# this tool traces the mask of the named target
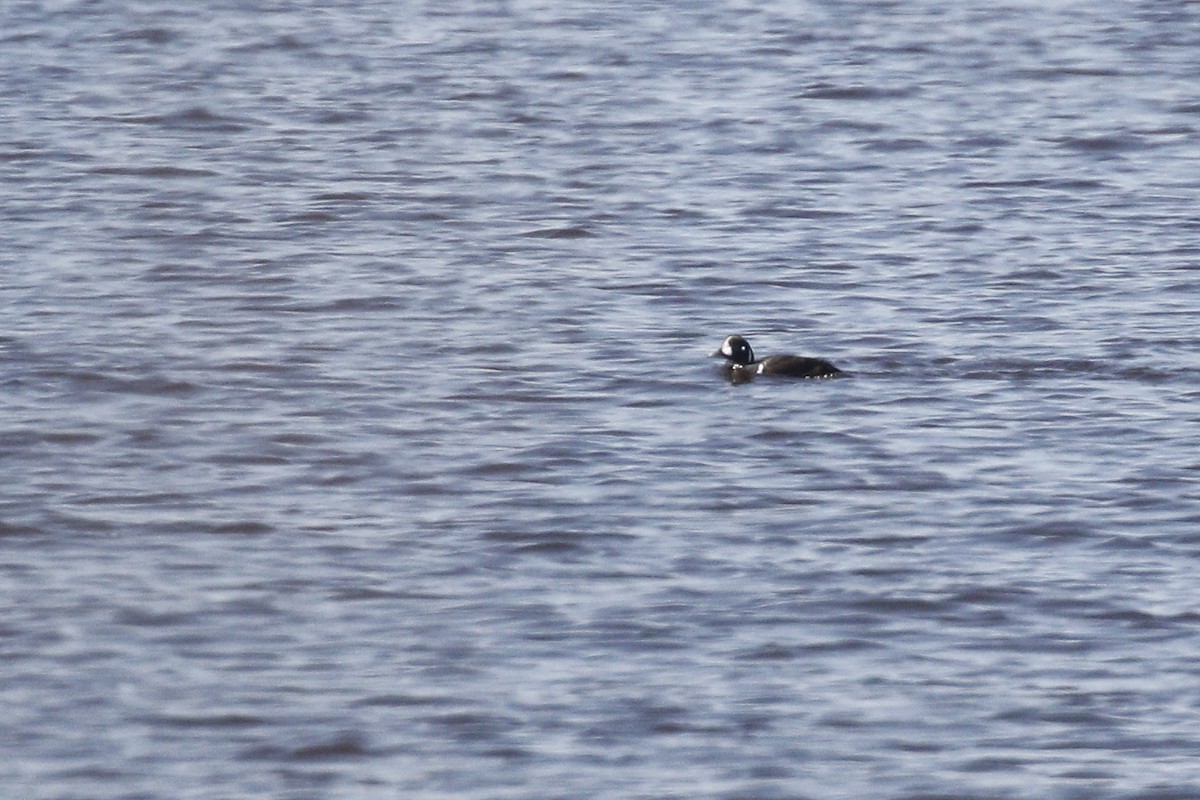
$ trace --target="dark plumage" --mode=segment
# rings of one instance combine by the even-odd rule
[[[840,369],[823,359],[790,355],[769,356],[760,360],[756,360],[749,342],[741,335],[733,335],[726,338],[719,349],[712,355],[726,358],[725,370],[728,378],[736,383],[747,381],[758,375],[772,375],[801,378],[821,378],[830,377],[843,373]]]

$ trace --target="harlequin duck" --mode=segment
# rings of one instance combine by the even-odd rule
[[[733,335],[726,338],[719,349],[712,355],[724,357],[727,361],[724,367],[725,374],[733,382],[738,383],[750,380],[757,375],[772,375],[801,378],[824,378],[842,374],[842,370],[823,359],[790,355],[769,356],[760,360],[755,360],[754,354],[748,341],[740,335]]]

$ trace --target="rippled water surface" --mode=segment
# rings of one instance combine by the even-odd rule
[[[721,2],[203,3],[66,1],[0,5],[0,476],[1,781],[8,797],[221,800],[237,798],[1200,798],[1200,335],[1200,6],[1186,2]],[[833,380],[724,382],[709,354],[728,333],[746,334],[758,351],[825,356],[850,374]]]

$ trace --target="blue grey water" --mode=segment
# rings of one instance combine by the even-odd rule
[[[1180,0],[1060,2],[417,2],[13,0],[0,6],[0,735],[3,796],[28,800],[311,798],[1200,798],[1200,6]],[[759,352],[825,356],[851,374],[838,380],[723,382],[709,355],[728,333],[746,334]]]

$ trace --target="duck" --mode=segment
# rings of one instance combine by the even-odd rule
[[[725,358],[724,372],[732,382],[739,383],[747,381],[758,375],[766,375],[799,378],[828,378],[845,373],[825,359],[792,355],[773,355],[757,360],[748,340],[740,335],[731,335],[726,337],[713,356]]]

